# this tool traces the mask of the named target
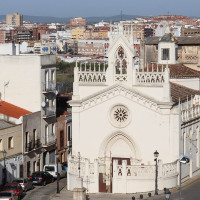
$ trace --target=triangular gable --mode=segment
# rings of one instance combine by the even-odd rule
[[[154,99],[146,95],[142,94],[137,91],[126,86],[122,84],[116,84],[114,85],[109,87],[105,89],[91,95],[81,100],[73,100],[69,102],[71,106],[76,106],[81,107],[81,110],[84,110],[94,106],[110,99],[116,96],[121,95],[131,100],[140,104],[144,105],[144,106],[156,111],[160,108],[160,105],[164,105],[165,103],[157,101]]]

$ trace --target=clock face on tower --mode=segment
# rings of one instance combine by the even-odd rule
[[[113,126],[118,127],[118,128],[127,126],[130,121],[130,113],[127,107],[123,105],[117,105],[113,107],[112,106],[110,113],[110,121]]]

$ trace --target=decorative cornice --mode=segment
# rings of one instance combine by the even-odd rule
[[[155,111],[157,111],[164,105],[169,108],[171,107],[171,103],[165,103],[157,101],[154,99],[150,97],[140,93],[137,91],[122,84],[122,83],[118,83],[114,85],[102,90],[87,97],[79,101],[73,101],[75,100],[70,101],[70,105],[73,106],[79,106],[81,107],[80,110],[81,111],[88,109],[94,106],[104,102],[118,95],[121,95],[127,98],[144,106]],[[161,107],[159,106],[162,105]]]

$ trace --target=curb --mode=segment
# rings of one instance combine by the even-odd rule
[[[56,196],[57,194],[61,194],[56,192],[58,191],[56,191],[51,195],[49,200],[50,200]],[[67,186],[66,184],[65,186],[63,186],[60,190],[60,192]]]

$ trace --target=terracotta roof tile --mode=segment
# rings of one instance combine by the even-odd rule
[[[27,115],[25,114],[30,114],[31,112],[29,111],[14,105],[4,101],[0,101],[0,113],[5,115],[8,116],[13,117],[18,119],[22,116]]]
[[[174,103],[178,103],[180,98],[181,102],[182,101],[187,99],[188,97],[190,100],[191,96],[197,95],[200,95],[200,90],[196,90],[186,87],[182,85],[180,85],[176,83],[170,82],[171,84],[171,92],[172,100]]]

